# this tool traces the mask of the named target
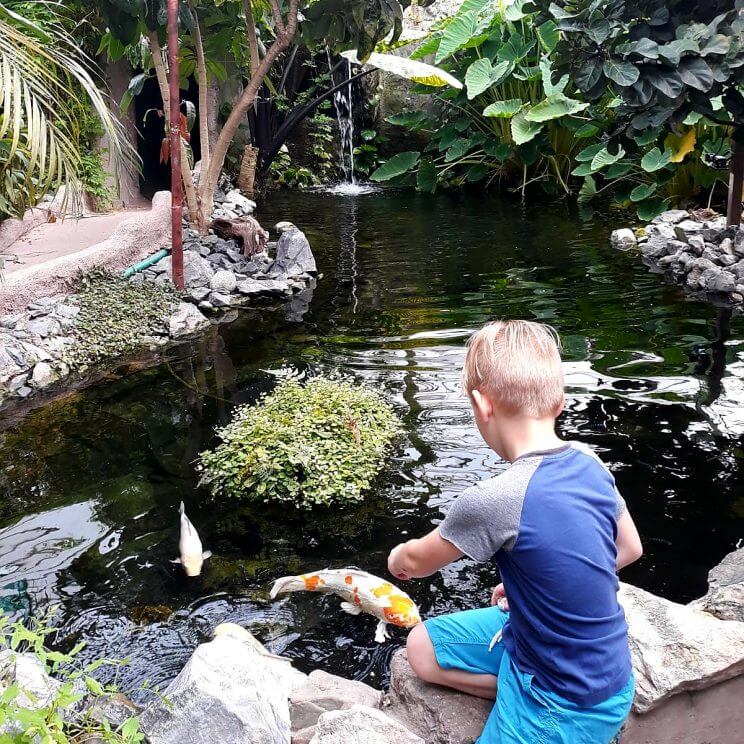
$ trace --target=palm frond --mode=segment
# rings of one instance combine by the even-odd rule
[[[76,207],[80,202],[80,184],[81,154],[78,149],[78,117],[87,101],[101,122],[115,173],[137,169],[138,155],[126,136],[124,127],[109,107],[106,95],[98,88],[94,79],[95,65],[61,23],[54,23],[42,29],[0,3],[0,196],[21,213],[25,202],[34,203],[49,191],[65,184],[65,201]],[[19,166],[24,177],[18,178]],[[21,198],[24,189],[28,198]]]

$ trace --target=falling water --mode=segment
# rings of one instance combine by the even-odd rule
[[[346,76],[347,84],[334,93],[333,99],[340,133],[339,160],[345,183],[352,184],[356,183],[354,171],[354,149],[353,138],[354,134],[351,71],[351,63],[348,59],[343,66]]]

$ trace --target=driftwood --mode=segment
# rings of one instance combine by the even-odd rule
[[[263,229],[257,220],[251,216],[233,219],[217,218],[212,221],[210,226],[218,236],[224,239],[235,239],[242,247],[242,251],[245,256],[250,256],[264,252],[270,234]]]

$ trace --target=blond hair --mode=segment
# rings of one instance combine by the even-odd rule
[[[564,383],[560,352],[560,340],[556,331],[551,326],[524,320],[510,320],[489,322],[470,337],[462,379],[462,385],[468,396],[476,389],[485,394],[497,405],[508,413],[520,413],[537,418],[557,416],[564,406]]]

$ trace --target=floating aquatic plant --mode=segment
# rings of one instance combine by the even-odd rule
[[[360,501],[383,465],[393,439],[400,431],[400,423],[391,406],[376,392],[362,385],[319,377],[304,384],[291,377],[279,383],[273,392],[263,397],[256,405],[239,408],[231,423],[216,432],[221,442],[214,450],[201,453],[198,468],[202,473],[202,481],[216,495],[263,502],[286,502],[305,508],[321,505],[352,503]]]

